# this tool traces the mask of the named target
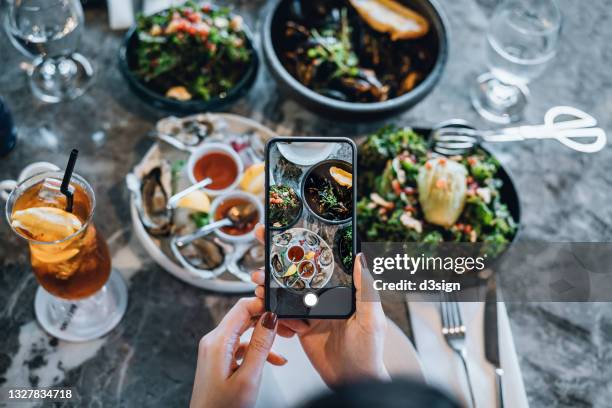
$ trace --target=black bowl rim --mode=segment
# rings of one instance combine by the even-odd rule
[[[290,223],[285,226],[277,227],[270,225],[270,229],[274,231],[283,231],[292,228],[297,224],[301,217],[303,213],[304,209],[304,204],[303,199],[299,196],[297,191],[291,187],[294,191],[299,200],[300,205],[300,209],[295,217]],[[269,200],[269,197],[266,197],[267,200]]]
[[[368,113],[394,111],[399,109],[406,103],[413,100],[417,101],[423,98],[430,92],[440,79],[447,61],[449,44],[448,31],[449,24],[445,14],[436,0],[419,0],[429,3],[440,21],[441,32],[437,34],[440,36],[438,55],[433,69],[422,82],[409,92],[386,101],[369,103],[357,102],[346,102],[327,97],[316,92],[302,84],[287,71],[279,60],[272,42],[272,22],[282,2],[288,0],[276,0],[271,12],[267,14],[262,29],[262,46],[264,57],[270,68],[293,91],[321,106],[352,113]]]
[[[355,166],[348,161],[337,159],[327,159],[322,161],[321,161],[310,167],[303,177],[300,188],[303,204],[314,216],[323,222],[330,225],[338,225],[347,223],[352,220],[352,215],[345,219],[339,220],[330,220],[323,217],[315,212],[310,206],[307,201],[305,197],[305,185],[308,178],[314,169],[319,167],[325,164],[334,163],[340,163],[347,164],[350,166]],[[353,211],[356,211],[356,208],[353,208]]]
[[[152,90],[143,83],[134,73],[128,65],[127,50],[129,43],[133,36],[137,35],[137,25],[135,22],[125,34],[118,52],[118,61],[119,69],[128,84],[142,100],[149,104],[162,109],[174,112],[183,113],[189,113],[200,112],[219,109],[237,100],[246,95],[254,83],[258,73],[260,63],[258,55],[250,28],[244,22],[243,31],[249,47],[252,52],[251,62],[246,70],[245,74],[235,86],[229,90],[226,96],[222,98],[216,97],[206,101],[202,100],[180,101],[165,96]],[[158,12],[159,13],[168,10],[165,9]]]

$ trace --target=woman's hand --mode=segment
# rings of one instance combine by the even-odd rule
[[[190,408],[213,407],[250,407],[255,405],[263,369],[266,360],[275,365],[284,365],[288,360],[270,351],[276,334],[277,318],[274,313],[267,312],[258,318],[265,311],[263,301],[257,298],[243,298],[236,303],[217,327],[201,339],[199,345],[197,366]],[[240,343],[240,337],[247,329],[255,324],[250,343]]]
[[[365,297],[363,288],[371,284],[372,278],[368,270],[362,253],[356,259],[353,274],[353,278],[356,291],[356,312],[348,320],[281,320],[279,326],[284,331],[289,330],[297,333],[304,350],[314,367],[329,386],[366,378],[390,379],[383,362],[383,349],[386,330],[386,319],[380,302]],[[255,271],[252,275],[252,279],[258,286],[255,291],[257,297],[263,299],[265,276],[263,271]],[[264,228],[259,226],[256,232],[259,239],[263,242]]]

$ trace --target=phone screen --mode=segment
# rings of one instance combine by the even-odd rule
[[[348,138],[273,138],[268,144],[266,152],[266,308],[281,317],[314,318],[347,318],[354,312],[355,299],[352,274],[356,248],[355,233],[356,145]]]

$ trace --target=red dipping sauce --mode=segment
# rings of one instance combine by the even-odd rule
[[[229,187],[236,179],[238,175],[238,166],[233,157],[226,153],[220,152],[211,152],[204,155],[197,160],[193,169],[193,173],[196,180],[199,181],[209,177],[212,181],[206,188],[213,190],[222,190]]]
[[[300,246],[295,245],[295,246],[290,247],[287,253],[287,255],[288,259],[292,262],[299,262],[304,256],[304,249]]]

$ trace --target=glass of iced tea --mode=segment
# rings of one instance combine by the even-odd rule
[[[6,207],[7,220],[15,232],[29,242],[32,269],[40,285],[35,298],[35,310],[38,321],[47,332],[56,337],[70,341],[85,341],[100,337],[116,326],[124,314],[127,303],[127,292],[125,284],[119,273],[112,271],[110,254],[106,242],[94,225],[93,218],[96,200],[92,188],[83,178],[75,174],[71,178],[70,186],[73,196],[72,212],[66,211],[66,197],[60,190],[63,172],[46,172],[25,180],[14,189],[8,199]]]

